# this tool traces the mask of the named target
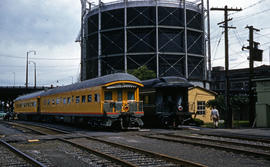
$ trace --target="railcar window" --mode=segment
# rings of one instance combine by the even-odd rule
[[[205,101],[198,101],[197,104],[197,114],[200,115],[205,115]]]
[[[76,96],[76,103],[79,103],[80,101],[80,96]]]
[[[88,102],[91,102],[92,100],[92,95],[88,95]]]
[[[70,104],[71,102],[71,98],[69,96],[67,99],[67,104]]]
[[[117,93],[117,99],[118,101],[122,101],[122,90],[118,90]]]
[[[36,102],[35,103],[34,101],[33,106],[36,107]]]
[[[54,99],[52,99],[52,103],[54,106],[55,102]]]
[[[112,91],[106,91],[105,94],[105,100],[112,100]]]
[[[63,104],[66,104],[66,98],[63,98]]]
[[[129,91],[128,94],[128,100],[135,100],[134,94],[134,90],[133,92]]]
[[[177,102],[178,100],[177,104],[180,105],[182,104],[182,96],[178,96],[177,99],[178,99]]]
[[[59,104],[60,103],[60,99],[58,97],[56,100],[56,104]]]
[[[99,94],[95,94],[95,102],[99,102]]]
[[[82,103],[85,103],[86,99],[84,94],[82,97]]]

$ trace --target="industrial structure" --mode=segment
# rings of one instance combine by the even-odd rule
[[[211,70],[210,55],[206,56],[207,50],[210,50],[210,45],[206,43],[208,35],[205,31],[205,18],[208,18],[204,6],[203,0],[198,0],[199,3],[189,2],[185,0],[126,0],[104,3],[100,0],[98,4],[93,4],[85,0],[81,0],[82,4],[81,31],[80,35],[81,47],[81,80],[83,80],[118,72],[127,72],[130,70],[136,69],[144,65],[149,69],[155,72],[156,77],[171,76],[177,76],[186,78],[192,83],[199,86],[209,88],[208,80],[207,67]]]

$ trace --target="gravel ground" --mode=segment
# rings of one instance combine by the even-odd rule
[[[196,146],[185,144],[181,144],[152,139],[150,139],[135,135],[134,136],[130,135],[122,135],[120,136],[110,136],[102,137],[102,139],[107,139],[111,141],[124,144],[133,146],[139,148],[161,153],[180,158],[187,160],[193,161],[199,163],[209,166],[218,167],[237,167],[241,166],[250,167],[270,167],[270,161],[264,160],[266,159],[257,158],[250,156],[243,155],[212,149],[214,148],[208,148]]]
[[[50,167],[76,167],[74,166],[83,167],[98,167],[115,166],[119,166],[115,164],[114,164],[87,152],[71,145],[58,141],[52,140],[54,141],[48,141],[32,143],[13,143],[12,145],[18,148],[24,152],[28,154],[34,158]]]
[[[32,165],[28,162],[19,156],[14,153],[6,147],[1,144],[0,145],[0,165],[1,167],[6,166],[18,166],[23,167],[23,166],[27,167],[31,167]]]
[[[193,133],[193,132],[182,130],[168,130],[156,129],[146,130],[143,132],[133,131],[121,132],[99,131],[92,131],[88,129],[84,129],[62,125],[53,125],[51,126],[57,128],[61,127],[62,130],[66,130],[84,134],[91,136],[99,137],[103,139],[107,139],[111,141],[129,145],[140,148],[180,158],[187,160],[193,161],[199,163],[209,166],[216,166],[214,167],[225,166],[233,167],[244,166],[250,167],[257,166],[270,167],[270,161],[257,157],[248,156],[209,148],[184,144],[180,144],[158,140],[145,138],[138,135],[141,134],[172,133],[178,132],[179,133]],[[32,143],[28,144],[22,143],[21,144],[17,143],[16,145],[27,150],[27,153],[37,156],[41,156],[41,158],[46,159],[51,162],[52,167],[56,162],[57,166],[89,166],[89,159],[81,158],[72,153],[73,151],[67,151],[75,149],[70,146],[62,146],[57,144],[52,141],[48,141],[43,144],[39,143]],[[31,134],[23,132],[19,130],[13,129],[0,123],[0,136],[6,138],[9,136],[18,137],[22,139],[30,138]]]
[[[6,124],[0,120],[0,134],[3,136],[1,137],[13,135],[17,134],[15,135],[22,134],[23,134],[23,132],[17,129],[16,129],[10,127]]]
[[[13,127],[0,121],[0,138],[4,139],[6,141],[12,140],[10,141],[19,140],[25,140],[34,139],[39,135],[33,132],[33,131],[18,127]]]

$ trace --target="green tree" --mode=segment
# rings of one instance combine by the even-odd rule
[[[146,65],[144,65],[138,68],[133,70],[130,70],[127,72],[137,77],[138,79],[143,80],[151,79],[156,77],[156,75],[154,71],[153,70],[149,70]]]

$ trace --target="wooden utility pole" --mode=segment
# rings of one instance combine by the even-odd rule
[[[252,26],[247,26],[245,27],[249,29],[249,45],[248,47],[244,47],[241,49],[249,49],[249,119],[250,127],[253,127],[254,122],[255,118],[255,104],[254,93],[252,79],[253,79],[254,67],[254,56],[255,50],[254,46],[256,43],[256,45],[260,43],[254,42],[254,41],[253,35],[255,29],[255,31],[260,31],[260,30],[255,28]]]
[[[229,73],[228,74],[229,67],[229,49],[228,30],[229,28],[234,29],[237,27],[232,27],[228,26],[228,22],[232,20],[232,18],[229,18],[228,20],[228,11],[240,11],[243,9],[234,8],[236,9],[230,8],[228,8],[227,5],[223,8],[211,8],[211,10],[222,11],[224,11],[224,21],[219,23],[218,24],[218,25],[222,24],[224,25],[220,26],[220,27],[224,28],[225,44],[225,108],[227,109],[225,109],[227,117],[226,120],[226,124],[227,128],[232,128],[232,111],[230,105],[230,90]]]

